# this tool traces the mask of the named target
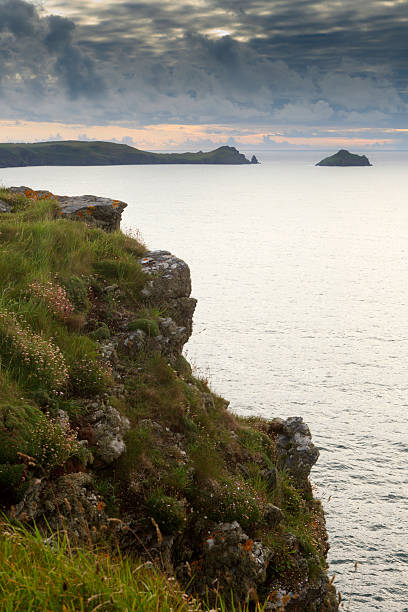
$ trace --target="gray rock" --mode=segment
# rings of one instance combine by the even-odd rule
[[[97,409],[91,408],[87,416],[87,421],[92,425],[93,439],[95,447],[95,456],[108,466],[115,461],[126,451],[126,445],[124,439],[124,435],[130,427],[130,421],[125,417],[121,416],[119,412],[109,404],[108,406],[98,407]]]
[[[107,231],[113,231],[119,229],[122,213],[128,204],[121,201],[92,195],[72,196],[61,196],[53,194],[46,190],[34,190],[25,186],[8,188],[10,192],[25,195],[30,198],[35,199],[51,199],[56,201],[60,208],[62,217],[77,220],[86,221],[88,224],[99,227]]]
[[[107,525],[107,518],[103,510],[103,504],[101,499],[94,489],[91,474],[81,472],[64,475],[51,482],[45,478],[33,478],[29,484],[23,500],[12,509],[11,514],[12,518],[22,522],[36,521],[37,525],[46,532],[66,529],[70,537],[74,537],[81,541],[89,541],[103,525]]]
[[[2,200],[0,200],[0,213],[3,212],[10,212],[11,208],[10,205]]]
[[[202,556],[200,560],[200,572],[194,583],[194,588],[203,594],[207,592],[216,590],[229,599],[232,591],[237,602],[246,601],[266,579],[268,563],[272,556],[272,552],[257,541],[250,540],[237,522],[219,524],[208,536],[203,542],[202,551]],[[183,573],[183,568],[178,568],[178,574]]]
[[[142,292],[147,302],[153,305],[161,306],[165,305],[167,317],[159,320],[160,331],[163,338],[158,340],[160,350],[166,354],[180,354],[183,347],[190,337],[192,332],[193,316],[197,301],[190,297],[191,289],[191,281],[190,270],[187,264],[167,251],[154,251],[147,253],[140,261],[143,271],[150,277]]]
[[[166,251],[152,251],[147,253],[140,261],[143,271],[147,274],[152,277],[143,290],[143,295],[154,302],[166,302],[170,299],[188,297],[191,292],[191,279],[189,267],[185,262]]]
[[[304,422],[302,417],[291,417],[283,421],[280,419],[274,419],[269,425],[269,433],[277,436],[277,447],[278,459],[282,467],[287,468],[295,480],[302,486],[306,485],[311,469],[318,459],[319,455],[318,449],[314,446],[309,428]]]
[[[262,472],[262,476],[266,479],[268,486],[269,490],[273,491],[276,488],[277,484],[277,472],[276,468],[274,468],[270,470],[263,470]]]
[[[274,505],[269,503],[266,506],[263,517],[266,522],[270,527],[274,528],[283,520],[284,516],[281,509]]]

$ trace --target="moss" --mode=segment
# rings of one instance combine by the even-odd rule
[[[145,333],[150,337],[157,337],[160,333],[159,327],[156,321],[151,319],[137,319],[130,322],[128,326],[129,331],[141,330]]]
[[[158,490],[148,499],[146,504],[147,514],[156,521],[161,531],[166,534],[175,533],[184,527],[187,520],[186,509],[185,502],[165,494],[160,490]]]
[[[86,311],[90,309],[89,292],[89,286],[90,280],[86,277],[81,277],[73,275],[62,280],[62,283],[66,290],[68,296],[76,311]]]
[[[99,341],[108,340],[111,336],[111,334],[109,328],[106,324],[102,322],[100,326],[96,329],[93,331],[89,333],[89,335],[92,339],[101,342]]]

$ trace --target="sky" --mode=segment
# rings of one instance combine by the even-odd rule
[[[208,150],[227,143],[243,149],[320,149],[350,148],[354,150],[381,149],[408,149],[408,0],[145,0],[0,0],[0,141],[29,141],[71,139],[111,140],[150,150]]]

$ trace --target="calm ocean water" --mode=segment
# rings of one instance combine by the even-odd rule
[[[346,600],[345,609],[354,611],[385,610],[393,612],[408,611],[408,427],[408,153],[370,153],[373,168],[316,168],[313,164],[325,155],[321,153],[259,153],[260,166],[150,166],[0,169],[0,183],[50,189],[56,193],[69,195],[85,193],[112,196],[130,203],[123,220],[124,227],[139,228],[149,248],[170,250],[187,261],[192,269],[193,295],[198,298],[194,334],[187,347],[188,358],[209,378],[214,389],[231,401],[231,408],[241,414],[257,414],[267,417],[301,415],[309,425],[322,455],[312,475],[325,506],[331,543],[330,572],[336,574],[336,583]]]

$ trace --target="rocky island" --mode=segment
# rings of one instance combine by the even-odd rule
[[[209,152],[185,153],[156,153],[140,150],[124,144],[96,141],[87,142],[77,141],[59,141],[55,142],[25,143],[0,143],[0,167],[49,166],[83,166],[116,165],[167,164],[216,164],[221,165],[254,164],[259,163],[254,155],[250,161],[234,147],[223,146]]]
[[[342,149],[335,154],[324,159],[317,163],[316,166],[336,166],[340,167],[353,166],[370,166],[372,165],[368,159],[365,155],[361,155],[353,154],[346,150]]]
[[[0,191],[0,511],[1,592],[14,611],[95,609],[195,612],[212,609],[319,611],[338,610],[339,600],[326,569],[328,543],[322,504],[314,496],[308,476],[319,455],[307,426],[300,417],[284,419],[240,418],[228,410],[228,402],[212,392],[205,380],[196,377],[181,351],[191,334],[196,300],[191,297],[190,271],[186,263],[167,251],[149,251],[141,242],[119,230],[120,216],[127,203],[90,195],[70,198],[22,186]]]

